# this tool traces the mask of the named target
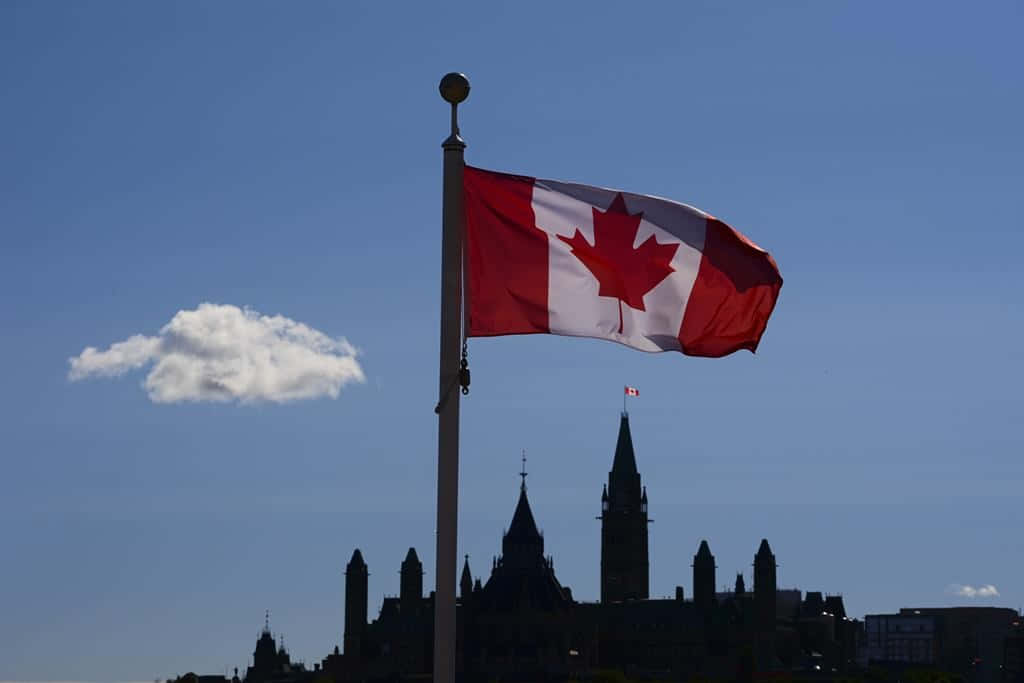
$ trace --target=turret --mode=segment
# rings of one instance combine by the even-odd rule
[[[737,596],[741,596],[745,594],[745,583],[744,578],[742,573],[737,573],[735,582],[734,593]]]
[[[344,654],[358,659],[362,653],[362,645],[363,635],[366,627],[368,610],[368,568],[364,561],[360,550],[356,548],[346,568],[345,595],[345,611]]]
[[[409,613],[418,609],[422,600],[423,586],[423,568],[414,548],[410,547],[400,569],[400,608],[403,613]]]
[[[473,591],[473,583],[468,562],[469,555],[466,555],[460,581],[460,596],[464,604],[470,599]]]
[[[607,484],[602,491],[601,602],[615,602],[632,599],[647,599],[649,595],[648,526],[647,498],[637,467],[627,414],[623,412],[621,418],[613,461]]]
[[[762,539],[758,550],[754,558],[754,595],[756,622],[759,629],[764,630],[775,630],[777,592],[776,571],[776,560],[766,539]]]
[[[694,602],[698,609],[705,613],[709,612],[715,603],[715,560],[710,551],[707,541],[702,540],[693,560],[693,578]]]
[[[276,657],[277,649],[275,641],[271,634],[269,627],[269,612],[266,613],[264,627],[259,636],[253,655],[253,664],[250,674],[254,680],[267,678],[276,670]]]

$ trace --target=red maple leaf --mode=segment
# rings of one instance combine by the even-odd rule
[[[622,194],[618,193],[605,213],[593,208],[594,245],[590,244],[577,227],[572,239],[559,235],[559,239],[568,244],[572,252],[587,268],[599,282],[599,296],[611,297],[619,299],[619,334],[623,332],[622,303],[641,311],[645,310],[643,297],[675,270],[670,264],[678,248],[679,244],[659,244],[653,234],[637,248],[633,248],[643,214],[629,215]]]

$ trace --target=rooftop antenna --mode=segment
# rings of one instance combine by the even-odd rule
[[[527,475],[526,468],[526,459],[525,448],[522,451],[522,466],[520,475],[522,479],[521,488],[524,492],[526,489],[525,483]]]

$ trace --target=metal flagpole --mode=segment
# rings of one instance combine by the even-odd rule
[[[459,135],[456,106],[467,98],[470,88],[468,80],[463,74],[449,73],[442,78],[439,88],[442,97],[451,104],[451,133],[443,143],[443,205],[439,401],[436,411],[439,417],[436,546],[436,573],[433,683],[455,683],[456,612],[455,597],[457,554],[459,414],[460,349],[462,342],[462,244],[464,227],[463,198],[463,176],[465,143]]]

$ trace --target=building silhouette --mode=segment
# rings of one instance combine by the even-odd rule
[[[1024,683],[1024,620],[1015,610],[987,607],[901,609],[897,614],[867,615],[865,625],[848,617],[841,596],[779,588],[777,559],[767,539],[762,538],[752,558],[753,587],[749,591],[742,573],[737,574],[732,591],[716,591],[716,562],[708,539],[698,541],[692,564],[692,598],[679,585],[673,598],[650,598],[648,497],[639,472],[627,413],[622,414],[607,482],[601,493],[600,601],[578,601],[558,577],[528,500],[525,465],[511,522],[501,539],[501,554],[493,557],[486,582],[474,577],[467,555],[460,575],[457,607],[456,676],[459,683],[494,681],[525,682],[610,679],[620,672],[628,679],[668,681],[839,680],[900,680],[912,669],[944,670],[977,683]],[[311,683],[431,680],[434,635],[434,595],[424,595],[423,567],[414,548],[409,548],[400,567],[398,597],[385,597],[376,618],[368,620],[369,567],[357,548],[345,568],[342,645],[310,669],[292,660],[282,641],[271,636],[268,614],[244,678],[244,683]],[[242,683],[236,668],[234,677],[183,675],[177,683]]]
[[[493,558],[486,582],[473,579],[468,556],[463,563],[457,609],[457,674],[460,681],[554,681],[585,677],[601,670],[620,670],[629,678],[683,680],[696,676],[725,680],[744,679],[772,671],[844,671],[853,662],[857,623],[847,618],[840,596],[778,590],[775,555],[764,538],[753,557],[753,592],[747,592],[741,574],[732,593],[715,593],[715,562],[708,540],[700,540],[693,562],[693,599],[686,600],[681,586],[673,598],[651,599],[649,586],[648,497],[639,472],[627,413],[621,415],[611,469],[601,495],[601,593],[599,602],[579,602],[556,575],[553,557],[545,554],[545,542],[531,510],[524,471],[512,519],[501,540],[501,554]],[[378,617],[367,623],[367,566],[357,549],[346,569],[344,652],[329,655],[319,668],[336,680],[361,681],[430,677],[433,640],[433,595],[423,596],[422,567],[412,547],[401,565],[399,598],[385,597]]]
[[[601,500],[601,603],[646,599],[649,597],[648,517],[648,502],[646,488],[641,486],[641,479],[637,468],[627,414],[623,412],[613,459],[613,464]]]
[[[870,666],[897,671],[925,668],[939,669],[960,675],[970,682],[993,683],[1024,681],[1024,628],[1017,610],[995,607],[945,607],[941,608],[903,608],[892,614],[872,614],[865,617],[866,642],[863,651],[865,662]]]
[[[245,677],[246,683],[268,683],[280,681],[290,681],[303,676],[306,672],[304,666],[293,663],[284,645],[283,636],[279,644],[271,634],[270,630],[268,613],[265,619],[264,626],[258,638],[253,654],[253,663],[247,670]],[[233,682],[238,683],[237,668]],[[215,677],[199,677],[209,679]]]
[[[345,577],[345,613],[343,643],[345,652],[350,653],[357,658],[362,656],[368,609],[368,568],[364,561],[360,550],[356,548],[346,568]]]

